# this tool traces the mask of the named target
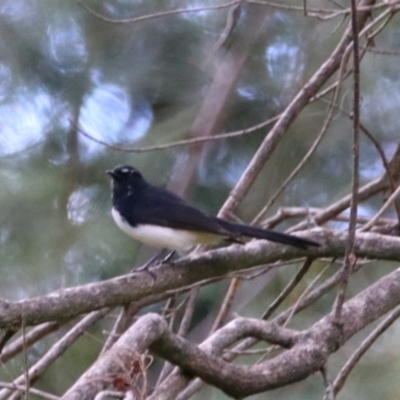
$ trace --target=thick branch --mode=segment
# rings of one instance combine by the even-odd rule
[[[131,357],[144,352],[147,348],[178,366],[187,374],[198,377],[224,391],[231,396],[240,398],[286,385],[304,379],[321,368],[326,362],[329,356],[354,335],[400,303],[400,268],[381,279],[345,304],[342,313],[343,330],[342,341],[337,343],[337,332],[333,320],[333,314],[329,314],[307,330],[300,333],[285,329],[279,328],[268,322],[252,319],[238,318],[219,330],[202,345],[198,346],[170,332],[167,323],[157,314],[148,314],[140,318],[121,338],[111,350],[92,367],[68,393],[64,398],[68,400],[91,398],[87,394],[93,395],[93,387],[103,386],[107,383],[104,377],[110,374],[110,367],[113,371],[126,369],[128,364],[123,365],[122,360],[132,363]],[[245,337],[253,337],[270,342],[292,347],[272,359],[256,365],[248,366],[227,363],[215,355],[224,348]],[[157,391],[165,394],[158,399],[175,398],[162,391]]]
[[[233,245],[229,247],[183,258],[172,265],[161,265],[152,269],[157,278],[155,283],[147,273],[139,272],[119,277],[109,280],[56,291],[47,295],[15,302],[0,300],[0,328],[15,326],[20,327],[23,316],[25,326],[33,325],[52,320],[61,320],[105,307],[110,307],[127,304],[133,301],[144,301],[149,296],[164,296],[174,290],[181,289],[204,280],[223,276],[229,273],[280,260],[287,260],[297,258],[303,255],[308,255],[314,257],[343,257],[348,233],[316,229],[310,235],[300,235],[320,242],[322,246],[305,251],[262,241],[254,240],[245,245]],[[354,253],[358,257],[388,260],[400,261],[400,238],[372,233],[358,233],[356,237]]]

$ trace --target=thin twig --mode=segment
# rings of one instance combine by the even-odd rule
[[[397,198],[400,193],[400,186],[398,186],[398,187],[381,208],[370,221],[363,226],[360,230],[361,231],[366,231],[370,229],[379,219],[383,214],[390,206],[391,204],[395,202]]]
[[[320,273],[316,276],[299,297],[296,302],[291,308],[291,312],[288,316],[286,320],[281,326],[286,327],[291,321],[296,312],[297,312],[298,306],[307,295],[321,278],[330,267],[330,266],[333,262],[330,264],[326,265]],[[257,361],[257,363],[261,363],[271,352],[271,351],[276,347],[272,346],[265,351],[261,358]]]
[[[199,292],[200,288],[200,285],[193,287],[190,291],[189,295],[185,309],[178,331],[178,336],[182,337],[186,336],[187,333],[191,322]]]
[[[307,17],[319,17],[324,20],[334,18],[334,17],[350,15],[351,13],[351,8],[345,8],[339,4],[335,4],[341,9],[323,9],[311,8],[307,7]],[[304,15],[304,6],[294,6],[286,4],[272,2],[264,0],[246,0],[247,3],[256,4],[267,6],[279,9],[283,9],[289,11],[302,12]],[[390,3],[383,1],[383,2],[376,4],[365,6],[358,6],[357,9],[359,11],[372,11],[390,7],[394,8],[400,1],[394,1]],[[325,13],[327,16],[322,17]]]
[[[305,165],[314,153],[317,148],[328,131],[328,129],[333,118],[333,107],[329,105],[328,115],[320,132],[312,145],[306,154],[296,167],[271,197],[267,203],[257,215],[252,222],[254,224],[258,223],[262,218],[263,216],[268,210],[275,202],[280,195],[299,172]],[[334,103],[338,95],[340,85],[337,85],[334,91],[334,97],[331,102]]]
[[[38,396],[48,400],[60,400],[61,398],[57,396],[51,394],[31,387],[29,390],[30,393]],[[0,387],[13,390],[20,390],[22,393],[25,389],[25,385],[17,385],[4,382],[0,382]]]
[[[400,52],[395,50],[382,49],[374,47],[373,49],[371,46],[364,46],[366,47],[361,47],[363,48],[368,52],[377,54],[381,55],[390,56],[394,56],[398,57],[400,56]]]
[[[363,355],[364,355],[377,339],[398,319],[400,315],[400,306],[398,306],[381,322],[361,344],[348,360],[339,373],[335,379],[333,385],[333,390],[335,395],[337,395],[344,385],[349,375]]]
[[[89,314],[85,317],[72,328],[48,350],[44,356],[28,369],[28,373],[30,382],[37,380],[43,372],[65,352],[84,332],[85,328],[86,329],[100,319],[110,311],[106,308]],[[0,391],[0,399],[4,400],[7,398],[15,400],[20,398],[20,392],[15,393],[9,397],[11,390],[9,389],[4,389]],[[17,387],[21,385],[27,385],[26,376],[24,372],[20,377],[16,378],[13,382]]]
[[[189,328],[193,315],[196,302],[200,288],[200,284],[191,288],[186,304],[185,310],[177,333],[178,337],[185,337]],[[157,382],[156,387],[171,373],[174,368],[174,366],[168,362],[165,362],[163,368],[160,373]]]
[[[351,271],[351,267],[353,263],[353,252],[357,222],[358,197],[359,183],[359,146],[360,102],[360,82],[359,37],[358,18],[356,4],[356,0],[351,0],[351,23],[353,43],[354,96],[353,111],[353,163],[352,186],[352,193],[350,207],[350,216],[348,232],[348,239],[346,247],[345,257],[342,275],[338,293],[335,303],[334,310],[334,320],[338,325],[341,320],[342,307],[345,301],[345,296]]]
[[[0,362],[4,364],[5,363],[18,354],[24,349],[24,346],[29,347],[33,345],[46,336],[51,333],[57,330],[64,323],[60,322],[48,322],[35,327],[29,331],[25,334],[25,338],[21,336],[17,338],[12,342],[6,346],[0,355]]]
[[[351,195],[346,195],[344,197],[327,207],[322,211],[314,216],[313,219],[316,224],[322,224],[332,219],[345,210],[349,207],[351,200]],[[386,176],[384,173],[382,176],[366,184],[360,188],[358,195],[359,201],[363,201],[386,189],[387,187]],[[306,229],[308,225],[308,221],[302,221],[289,229],[289,232],[293,232],[297,230]]]
[[[351,42],[351,25],[344,33],[340,42],[327,60],[323,63],[319,69],[302,88],[282,113],[280,117],[262,143],[236,185],[219,213],[223,217],[225,213],[234,211],[244,198],[267,161],[271,156],[284,134],[291,125],[299,113],[309,102],[313,96],[341,65],[343,55]],[[365,22],[369,14],[366,12],[358,15],[362,24]]]
[[[210,333],[213,333],[222,326],[227,318],[235,297],[240,286],[241,280],[235,277],[230,282],[229,286],[222,303],[217,316],[215,319],[210,331]]]
[[[358,196],[360,201],[364,200],[374,194],[386,188],[387,187],[385,174],[382,177],[367,184],[359,190]],[[336,215],[336,210],[342,211],[347,208],[350,204],[352,196],[350,195],[335,203],[332,207],[328,207],[324,213],[315,217],[315,223],[321,223],[325,222],[335,215]],[[386,18],[392,14],[392,9],[387,9],[383,12],[372,21],[369,24],[365,25],[361,32],[359,33],[358,37],[361,37],[367,34],[372,27],[379,23]],[[289,232],[290,232],[307,227],[307,222],[301,222],[290,229]],[[351,43],[346,49],[346,52],[351,47]],[[394,156],[397,156],[397,150]],[[353,124],[354,126],[354,119]]]
[[[311,282],[304,291],[299,297],[296,302],[291,308],[291,310],[282,326],[287,326],[290,322],[293,317],[298,311],[300,307],[300,305],[308,295],[315,286],[317,283],[326,272],[330,268],[334,261],[330,262],[332,263],[326,265]]]
[[[270,228],[275,226],[291,218],[306,217],[312,218],[325,210],[323,208],[311,207],[280,207],[276,213],[262,222],[261,226]],[[391,225],[395,224],[397,220],[390,218],[380,218],[377,222],[380,226]],[[330,221],[349,222],[349,215],[342,213],[331,218]],[[358,215],[357,218],[357,223],[360,224],[360,223],[364,224],[370,221],[370,219],[372,218]]]
[[[373,38],[383,31],[383,30],[391,20],[399,9],[398,7],[392,7],[387,9],[388,12],[387,19],[381,23],[381,25],[376,28],[373,32],[369,33],[368,38],[369,39]]]
[[[30,387],[29,370],[28,358],[27,354],[26,337],[25,332],[26,334],[25,327],[25,321],[23,317],[22,319],[21,333],[23,340],[23,355],[24,373],[25,381],[24,396],[25,400],[28,400],[29,391]]]
[[[260,318],[267,320],[279,306],[288,296],[303,278],[310,268],[314,260],[313,258],[307,257],[304,263],[300,269],[295,275],[289,283],[270,305]]]
[[[228,11],[228,14],[225,27],[219,38],[212,48],[211,54],[216,52],[226,43],[228,39],[232,34],[239,20],[241,12],[241,6],[245,0],[243,0],[232,6]]]
[[[263,265],[252,268],[246,269],[246,271],[242,271],[233,274],[229,274],[230,277],[234,277],[239,278],[242,280],[253,280],[273,270],[282,266],[292,265],[296,265],[304,261],[304,257],[301,258],[293,259],[289,261],[284,261],[276,263]]]
[[[172,142],[160,145],[144,147],[128,147],[111,144],[95,137],[85,131],[80,127],[76,125],[70,120],[70,122],[80,134],[92,141],[102,145],[112,150],[129,153],[140,153],[164,150],[177,147],[186,146],[191,146],[206,142],[238,137],[255,132],[264,127],[276,121],[279,117],[279,115],[274,117],[248,128],[236,131],[205,137],[200,137],[189,139]]]
[[[378,141],[370,131],[360,122],[360,129],[367,137],[372,143],[376,149],[382,161],[382,163],[386,172],[391,191],[392,193],[396,190],[396,186],[393,178],[392,173],[390,170],[390,166],[383,149]],[[353,115],[349,112],[340,106],[336,104],[332,104],[337,110],[346,115],[351,119],[353,119]],[[400,203],[394,200],[394,204],[398,219],[400,222]],[[322,98],[320,98],[320,101],[326,101]]]
[[[120,19],[116,19],[107,17],[95,11],[85,4],[83,0],[74,0],[79,4],[89,13],[97,18],[109,23],[116,24],[120,24],[135,23],[158,18],[188,13],[194,13],[207,11],[212,10],[219,10],[231,7],[241,3],[241,0],[226,3],[213,6],[209,6],[189,8],[185,8],[177,9],[166,11],[158,12],[137,17]]]

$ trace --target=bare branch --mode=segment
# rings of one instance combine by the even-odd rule
[[[34,328],[30,331],[25,334],[25,337],[19,337],[9,344],[4,348],[0,355],[0,362],[5,363],[12,358],[18,354],[22,351],[24,346],[29,347],[37,342],[47,335],[57,330],[62,324],[62,322],[48,322],[50,323],[45,323]]]
[[[127,361],[149,348],[159,355],[180,366],[186,374],[198,376],[205,381],[214,385],[234,397],[242,397],[283,386],[303,379],[320,369],[325,363],[330,354],[336,351],[346,341],[366,326],[400,303],[400,268],[378,281],[346,303],[342,309],[343,341],[338,344],[333,313],[323,318],[309,329],[300,333],[280,328],[265,321],[243,318],[237,318],[217,332],[199,347],[170,332],[167,323],[157,314],[148,314],[140,318],[104,357],[101,363],[96,363],[64,397],[65,400],[85,399],[108,382],[103,378],[120,366],[122,360]],[[215,356],[220,349],[244,337],[255,337],[261,340],[282,345],[290,348],[274,358],[257,365],[249,366],[230,364]],[[177,395],[164,391],[162,385],[150,400],[175,399]],[[119,362],[114,362],[117,357]]]
[[[62,289],[48,295],[15,302],[0,300],[0,327],[20,324],[23,314],[27,326],[53,320],[60,320],[105,307],[110,307],[126,304],[140,300],[142,305],[157,302],[167,297],[175,290],[184,290],[189,286],[204,280],[223,276],[228,273],[280,260],[288,260],[303,255],[334,258],[343,256],[347,239],[347,233],[320,229],[313,229],[312,234],[304,235],[297,233],[298,237],[305,237],[318,241],[323,246],[305,251],[256,239],[244,245],[233,245],[227,248],[213,250],[203,254],[189,256],[177,261],[172,265],[162,265],[155,267],[153,271],[157,277],[156,283],[142,272],[134,273],[104,281],[71,288]],[[400,261],[400,238],[370,232],[357,234],[354,250],[355,257],[378,258],[387,260]]]
[[[86,329],[106,314],[110,310],[106,309],[99,311],[93,312],[85,317],[78,323],[65,335],[52,346],[42,358],[29,368],[29,370],[13,381],[14,387],[25,386],[29,386],[29,384],[37,380],[46,369],[54,362],[83,334]],[[9,395],[12,390],[8,389],[2,389],[0,392],[0,399],[11,398],[16,399],[20,398],[23,393],[19,392],[14,393],[10,398]],[[29,382],[25,381],[28,376]]]
[[[342,276],[338,294],[336,299],[334,312],[336,323],[341,323],[341,313],[344,302],[349,279],[351,274],[351,269],[354,262],[354,256],[353,252],[357,221],[358,202],[359,180],[359,154],[360,146],[359,142],[360,118],[360,73],[359,44],[358,37],[359,31],[356,4],[356,0],[351,0],[351,23],[353,42],[353,57],[354,79],[353,123],[353,162],[352,185],[352,193],[350,207],[350,217],[348,230],[349,234],[344,261]]]
[[[135,23],[158,18],[187,13],[194,13],[206,11],[211,10],[219,10],[232,7],[238,5],[243,1],[239,0],[233,1],[226,3],[213,6],[196,7],[190,8],[184,8],[172,10],[164,11],[132,18],[118,19],[109,18],[98,13],[85,4],[83,0],[74,0],[79,4],[89,13],[95,17],[104,21],[115,24],[120,24]]]
[[[385,318],[361,344],[357,350],[353,354],[346,363],[341,370],[333,383],[333,390],[336,396],[344,385],[349,375],[363,355],[367,352],[378,338],[399,318],[400,314],[400,307],[396,307],[390,314],[389,316]]]
[[[340,42],[327,60],[303,87],[284,111],[279,119],[266,137],[227,200],[221,210],[219,215],[224,216],[226,212],[231,212],[238,206],[245,196],[264,165],[271,155],[284,134],[299,113],[322,86],[340,66],[344,52],[351,41],[351,25],[345,31]],[[360,28],[364,24],[370,12],[360,12],[357,15]],[[374,0],[362,0],[359,5],[363,6],[372,4]]]

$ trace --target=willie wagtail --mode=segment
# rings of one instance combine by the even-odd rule
[[[217,243],[223,240],[232,242],[243,243],[241,238],[245,237],[263,239],[305,249],[309,246],[320,246],[316,242],[286,234],[247,225],[238,224],[226,221],[217,217],[208,216],[192,206],[176,195],[169,191],[149,184],[137,170],[130,166],[120,166],[105,172],[112,177],[113,198],[112,216],[118,227],[124,232],[133,238],[145,244],[155,247],[181,251],[185,251],[196,245]]]

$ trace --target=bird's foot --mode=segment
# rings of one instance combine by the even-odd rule
[[[170,252],[162,259],[158,262],[158,264],[163,265],[167,264],[168,265],[172,265],[172,262],[169,261],[173,258],[174,254],[175,256],[175,251],[171,251],[173,252]]]
[[[156,276],[150,269],[150,267],[153,265],[146,263],[145,265],[136,269],[135,272],[144,272],[150,276],[154,284],[154,281],[155,283],[157,277]]]
[[[144,272],[148,274],[149,274],[153,281],[154,283],[156,280],[156,275],[149,269],[152,267],[160,265],[169,265],[173,264],[170,261],[173,256],[174,256],[175,252],[176,251],[173,251],[167,254],[164,258],[160,259],[164,254],[166,250],[162,250],[162,251],[158,253],[142,266],[136,269],[135,272]]]

